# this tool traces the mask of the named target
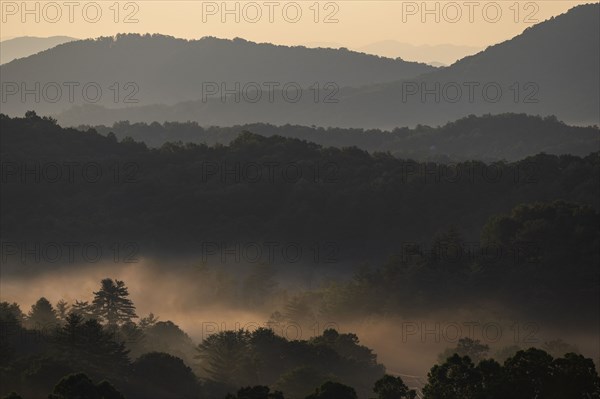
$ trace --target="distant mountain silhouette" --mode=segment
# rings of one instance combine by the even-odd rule
[[[475,55],[467,57],[446,68],[442,68],[413,80],[379,85],[347,93],[336,106],[343,104],[343,112],[330,108],[329,115],[340,119],[321,121],[325,125],[339,126],[341,119],[350,126],[387,127],[409,125],[413,126],[419,123],[440,124],[471,114],[476,114],[513,112],[556,116],[567,123],[584,125],[600,123],[600,100],[598,95],[600,62],[600,4],[589,4],[575,7],[563,14],[528,28],[521,34],[512,39],[490,47]],[[453,102],[458,91],[454,90],[457,86],[461,89],[459,101]],[[470,101],[469,85],[474,89],[474,100]],[[496,101],[496,88],[501,90],[502,96]],[[439,97],[426,93],[432,89]],[[487,99],[483,92],[487,84]]]
[[[35,37],[23,36],[0,41],[0,64],[4,64],[16,59],[26,57],[67,42],[77,40],[76,38],[65,36],[39,37]]]
[[[430,45],[416,45],[395,40],[382,40],[362,46],[347,47],[351,50],[357,51],[389,58],[400,58],[407,61],[423,62],[430,65],[438,67],[447,66],[468,55],[475,54],[483,49],[480,47],[448,44]],[[307,47],[314,48],[318,47],[339,49],[346,46],[337,42],[308,42],[303,44]]]
[[[1,67],[2,82],[27,82],[32,89],[37,81],[42,87],[49,82],[77,82],[81,85],[76,88],[73,104],[69,103],[67,87],[59,101],[52,102],[55,90],[35,104],[33,95],[28,97],[24,103],[19,96],[11,96],[3,106],[4,113],[21,115],[27,109],[34,107],[38,113],[60,112],[72,105],[83,103],[82,86],[91,82],[97,83],[103,91],[99,104],[115,107],[131,104],[123,101],[128,94],[142,105],[172,103],[202,99],[203,83],[227,83],[226,89],[234,89],[236,82],[250,91],[257,87],[268,89],[267,82],[275,82],[282,87],[288,83],[291,94],[297,85],[303,88],[321,87],[331,81],[339,87],[368,85],[413,77],[436,69],[428,65],[364,54],[343,49],[310,49],[302,46],[290,47],[263,43],[259,44],[241,39],[230,40],[207,37],[197,40],[184,40],[168,36],[127,34],[72,42],[24,59],[16,60]],[[116,103],[114,99],[117,86],[120,90]],[[136,85],[125,87],[130,81]],[[96,96],[91,90],[89,96]]]
[[[482,50],[480,47],[450,44],[430,45],[415,45],[394,40],[385,40],[369,44],[356,49],[367,53],[392,58],[400,57],[405,60],[418,61],[427,63],[433,65],[434,61],[437,66],[442,66],[449,65],[468,55],[474,54]]]
[[[428,62],[425,62],[428,64],[435,67],[444,67],[448,66],[448,65],[438,61],[432,61]]]
[[[121,120],[136,122],[169,121],[196,121],[205,126],[213,125],[228,126],[255,122],[325,126],[393,129],[399,126],[438,125],[472,114],[522,113],[545,116],[553,115],[570,125],[600,124],[600,100],[598,96],[600,61],[600,3],[576,6],[566,13],[529,28],[515,38],[490,47],[475,55],[467,57],[446,68],[438,68],[370,56],[345,50],[293,48],[250,43],[240,39],[232,41],[209,39],[189,42],[162,36],[122,36],[115,40],[110,38],[70,43],[26,59],[12,62],[1,68],[2,78],[44,76],[48,70],[54,71],[55,80],[89,80],[91,70],[103,72],[107,82],[139,81],[140,104],[115,104],[104,98],[105,102],[78,104],[65,112],[54,112],[62,125],[108,124]],[[250,95],[240,101],[231,95],[224,99],[217,95],[200,100],[201,81],[226,79],[230,81],[297,81],[308,86],[314,81],[338,83],[339,92],[329,87],[319,91],[307,88],[297,101],[289,101],[279,87],[272,97],[264,93],[258,101],[249,101]],[[22,114],[31,104],[14,102],[2,105],[6,113]],[[64,109],[65,105],[42,103],[32,107],[43,111]],[[199,53],[212,55],[201,61]]]

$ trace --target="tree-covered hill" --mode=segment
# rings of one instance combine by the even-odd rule
[[[482,227],[491,215],[507,212],[520,203],[555,200],[573,201],[597,208],[599,167],[597,152],[584,157],[539,154],[513,163],[468,161],[450,165],[403,160],[386,153],[369,153],[354,147],[341,149],[325,147],[298,139],[278,136],[266,137],[244,131],[227,145],[166,143],[156,150],[127,138],[118,141],[114,135],[103,136],[92,130],[63,129],[53,121],[30,113],[24,118],[1,117],[2,171],[2,237],[7,240],[26,239],[132,240],[146,245],[146,249],[163,250],[175,246],[180,250],[193,251],[202,241],[269,240],[308,242],[336,242],[347,256],[371,253],[386,254],[404,240],[428,240],[436,231],[457,225],[469,239],[477,238]]]
[[[600,130],[596,127],[579,127],[567,125],[553,117],[543,117],[520,114],[501,114],[497,115],[470,116],[436,127],[419,125],[415,128],[397,128],[391,131],[384,131],[377,129],[360,129],[324,128],[295,125],[276,126],[262,123],[239,125],[231,127],[203,127],[196,122],[132,123],[125,121],[116,123],[111,126],[92,126],[99,134],[106,135],[112,132],[120,139],[130,137],[137,141],[142,141],[152,147],[160,147],[165,143],[178,141],[212,145],[218,143],[227,145],[243,130],[269,137],[275,135],[309,141],[320,145],[341,148],[354,146],[370,152],[389,152],[400,158],[407,158],[423,161],[458,161],[475,159],[489,161],[505,160],[514,161],[543,152],[556,155],[569,154],[583,156],[600,147]],[[80,130],[87,130],[91,126],[80,126]]]

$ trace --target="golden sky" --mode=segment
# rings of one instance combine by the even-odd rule
[[[451,44],[483,47],[511,38],[537,22],[562,13],[581,2],[571,1],[421,1],[370,0],[316,1],[200,1],[196,0],[92,1],[2,1],[0,36],[2,40],[19,36],[47,36],[62,35],[83,38],[112,35],[129,32],[144,33],[159,33],[185,38],[199,38],[205,36],[214,36],[226,38],[241,37],[253,41],[290,45],[331,43],[355,49],[382,40],[394,40],[419,45]]]

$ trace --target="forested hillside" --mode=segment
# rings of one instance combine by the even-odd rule
[[[364,129],[322,128],[294,125],[277,126],[262,123],[239,125],[231,127],[204,127],[195,122],[141,123],[119,122],[109,126],[79,126],[80,131],[93,128],[102,135],[115,134],[118,139],[129,137],[153,147],[159,147],[168,142],[178,142],[204,144],[228,144],[244,131],[249,131],[266,137],[275,135],[309,141],[320,145],[341,148],[354,146],[370,152],[389,152],[396,157],[421,161],[432,161],[447,162],[471,160],[495,161],[499,160],[516,161],[542,152],[557,155],[567,154],[584,156],[600,147],[600,130],[596,127],[579,127],[567,125],[553,117],[544,118],[522,114],[502,114],[498,115],[470,116],[436,127],[420,125],[415,128],[397,128],[390,131],[375,129]]]

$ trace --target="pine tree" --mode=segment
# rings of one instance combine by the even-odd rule
[[[123,281],[106,278],[101,281],[101,288],[98,292],[94,292],[95,297],[92,303],[97,315],[110,326],[116,326],[126,322],[130,322],[132,318],[137,318],[135,311],[135,307],[132,301],[128,298],[129,294],[128,290]]]
[[[107,330],[96,320],[92,319],[86,320],[74,313],[67,316],[64,326],[57,333],[55,342],[59,350],[58,356],[71,364],[73,368],[83,371],[91,375],[112,378],[119,378],[129,368],[129,353],[124,342],[119,342],[115,334]]]
[[[143,330],[147,329],[155,325],[158,321],[158,317],[157,317],[152,313],[150,313],[147,317],[143,317],[141,318],[139,323],[139,327]]]
[[[58,323],[58,319],[55,310],[50,302],[46,298],[42,297],[31,307],[31,309],[28,314],[27,319],[27,325],[29,328],[42,330],[42,329],[55,327]]]
[[[65,321],[67,316],[69,312],[69,306],[66,301],[62,299],[57,302],[56,307],[56,313],[60,321],[63,322]]]
[[[92,305],[87,301],[83,301],[75,300],[75,303],[71,307],[70,314],[75,314],[86,320],[96,318],[96,316],[93,305]]]

